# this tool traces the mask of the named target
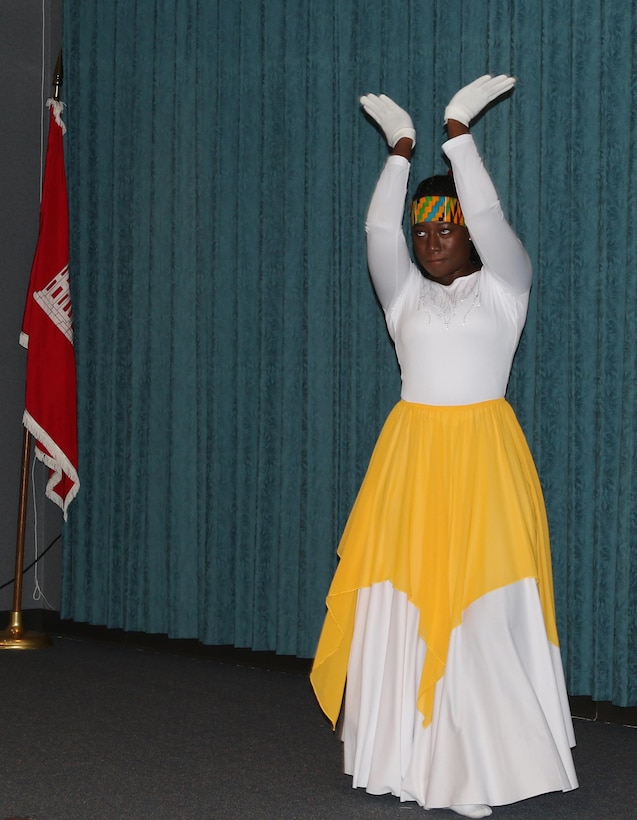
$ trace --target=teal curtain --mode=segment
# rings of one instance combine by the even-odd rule
[[[637,33],[632,4],[459,0],[241,0],[65,1],[64,42],[72,280],[78,372],[81,490],[64,531],[63,617],[115,627],[309,657],[315,648],[339,537],[382,422],[399,395],[399,372],[365,266],[364,215],[386,151],[382,138],[359,110],[359,95],[384,91],[412,112],[419,135],[411,182],[445,168],[440,149],[443,106],[459,86],[488,71],[513,73],[520,79],[514,93],[473,127],[509,216],[532,256],[537,271],[528,320],[508,391],[534,452],[545,492],[552,534],[558,618],[570,692],[624,705],[637,705],[636,353],[634,264],[637,246],[634,181]]]

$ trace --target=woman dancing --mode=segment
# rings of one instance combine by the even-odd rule
[[[310,677],[320,704],[335,726],[344,700],[342,727],[345,772],[372,794],[390,793],[428,808],[448,808],[465,817],[490,816],[491,808],[550,791],[567,791],[578,787],[571,754],[574,739],[556,630],[547,518],[540,484],[526,440],[505,394],[512,363],[526,317],[532,273],[529,257],[507,221],[469,130],[470,122],[490,103],[514,87],[513,77],[484,75],[459,91],[444,110],[448,139],[442,146],[454,174],[428,178],[419,185],[409,208],[414,264],[401,226],[415,132],[410,116],[385,95],[361,97],[362,108],[382,129],[392,150],[372,196],[366,223],[369,269],[401,367],[402,397],[385,422],[339,546],[339,563],[327,597],[327,612]]]

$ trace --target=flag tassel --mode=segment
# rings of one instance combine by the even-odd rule
[[[8,627],[0,633],[0,649],[32,649],[45,648],[51,644],[49,636],[43,633],[29,631],[25,631],[23,627],[21,606],[22,596],[22,587],[27,503],[28,473],[31,456],[31,437],[29,431],[24,427],[20,484],[16,549],[13,606]]]

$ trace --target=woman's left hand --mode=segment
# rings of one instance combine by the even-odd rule
[[[471,121],[491,102],[515,86],[516,79],[507,75],[493,76],[486,74],[460,89],[452,98],[445,110],[445,124],[449,120],[455,120],[468,127]]]

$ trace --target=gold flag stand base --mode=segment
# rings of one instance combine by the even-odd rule
[[[0,649],[37,649],[47,647],[52,643],[47,635],[25,631],[23,627],[21,609],[22,587],[26,510],[27,502],[28,466],[30,462],[31,444],[31,438],[26,426],[23,431],[23,442],[21,476],[18,516],[18,525],[14,585],[13,608],[11,612],[9,625],[6,630],[0,633]]]
[[[0,649],[38,649],[45,648],[51,645],[51,641],[48,635],[42,633],[27,631],[23,630],[21,613],[13,611],[11,615],[10,625],[0,633]]]

